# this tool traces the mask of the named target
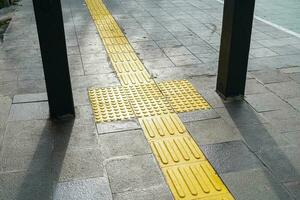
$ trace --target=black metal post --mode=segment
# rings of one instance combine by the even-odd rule
[[[218,74],[217,81],[217,91],[221,96],[225,98],[230,97],[243,96],[244,95],[247,72],[248,59],[250,46],[252,27],[255,4],[255,0],[225,0],[224,4],[223,21],[222,33],[219,60]]]
[[[33,0],[34,9],[39,40],[44,72],[51,118],[59,118],[67,115],[71,115],[75,116],[74,106],[72,92],[69,70],[64,29],[62,12],[60,0]]]

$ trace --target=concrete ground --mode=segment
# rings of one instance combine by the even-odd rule
[[[300,34],[300,15],[299,11],[300,7],[300,2],[296,0],[287,0],[283,1],[277,0],[270,1],[266,0],[257,0],[256,3],[256,14],[257,16],[276,24],[295,32],[299,34]]]
[[[197,88],[214,108],[205,112],[196,112],[179,114],[182,120],[236,199],[245,200],[277,200],[300,199],[300,39],[256,20],[255,19],[251,47],[245,101],[235,102],[223,102],[215,92],[216,76],[222,17],[222,3],[210,0],[149,0],[106,0],[106,4],[149,71],[158,82],[164,80],[187,79]],[[69,199],[162,200],[172,199],[172,196],[139,126],[135,120],[100,124],[95,125],[86,89],[92,86],[104,87],[120,85],[107,59],[105,51],[90,15],[82,0],[62,0],[72,84],[77,115],[75,121],[48,121],[48,107],[34,16],[31,0],[23,0],[15,15],[0,48],[0,199],[18,200],[47,199]]]

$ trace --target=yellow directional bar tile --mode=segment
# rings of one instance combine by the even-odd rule
[[[133,52],[133,51],[132,47],[128,44],[124,44],[120,45],[109,45],[106,47],[109,54],[115,54],[126,53]]]
[[[103,42],[105,46],[105,47],[109,45],[120,45],[129,44],[127,40],[123,35],[122,37],[110,38],[102,38]]]
[[[126,62],[120,63],[116,63],[114,66],[115,69],[118,74],[125,73],[137,72],[141,71],[145,71],[145,69],[143,65],[140,61],[135,61],[131,62]],[[150,78],[150,75],[149,77],[147,73],[147,78],[151,79]]]
[[[161,167],[165,167],[174,165],[183,164],[206,160],[205,156],[203,154],[200,150],[196,143],[194,141],[190,136],[186,135],[187,136],[174,137],[166,138],[168,139],[156,140],[150,141],[150,144],[153,151]]]
[[[114,65],[114,63],[119,63],[133,61],[138,61],[139,59],[135,53],[133,52],[129,52],[127,53],[113,54],[109,54],[110,59],[111,57],[111,61]]]
[[[118,73],[117,76],[118,76],[120,81],[121,81],[121,84],[126,86],[131,85],[144,84],[148,84],[153,83],[155,82],[151,79],[149,74],[145,71],[138,71],[140,72],[124,73]]]
[[[158,85],[162,92],[167,98],[175,111],[178,112],[185,112],[197,110],[206,110],[211,108],[211,107],[208,103],[187,80],[180,80],[178,81],[169,81],[158,83]]]
[[[130,105],[130,104],[126,98],[126,95],[124,89],[119,87],[115,87],[113,88],[101,88],[97,89],[95,88],[89,89],[89,96],[92,107],[94,114],[96,123],[105,122],[128,119],[135,117],[132,109]]]
[[[139,122],[143,130],[148,141],[164,139],[164,138],[168,138],[174,136],[179,136],[188,135],[187,131],[185,127],[179,118],[176,114],[169,114],[165,115],[162,115],[150,117],[144,117],[139,119]]]
[[[229,194],[229,192],[226,187],[218,176],[214,169],[211,166],[208,161],[201,161],[196,163],[176,166],[162,168],[164,174],[172,192],[174,196],[175,200],[179,200],[214,199],[219,200],[226,199],[231,200],[235,199]]]

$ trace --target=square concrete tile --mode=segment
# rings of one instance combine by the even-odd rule
[[[138,190],[121,193],[117,193],[113,194],[113,196],[114,200],[173,200],[173,197],[167,185],[165,184],[161,184],[163,185],[153,186],[155,187],[146,188],[142,190]]]
[[[286,191],[269,173],[269,172],[263,169],[252,169],[243,171],[227,173],[225,174],[221,174],[221,177],[229,189],[237,200],[251,200],[255,199],[268,200],[290,200],[292,199]]]
[[[45,172],[45,171],[24,171],[20,172],[0,173],[0,199],[7,200],[30,200],[35,199],[52,200],[53,184],[53,180],[51,176],[50,171]]]
[[[96,124],[97,128],[98,134],[105,134],[115,132],[131,130],[140,129],[140,127],[136,119],[132,119],[130,120],[115,121],[111,122],[99,123]]]
[[[50,118],[49,117],[49,111],[48,102],[37,102],[33,103],[27,103],[17,104],[13,104],[11,108],[10,113],[8,120],[11,121],[29,120],[44,119]]]
[[[192,55],[182,55],[180,56],[175,56],[169,57],[172,62],[177,66],[181,66],[188,65],[198,64],[202,62],[196,57]]]
[[[106,163],[106,168],[110,182],[111,188],[113,193],[117,193],[126,192],[134,190],[139,190],[156,186],[164,183],[164,179],[162,174],[157,164],[153,155],[149,154],[150,155],[133,156],[129,156],[123,157],[116,159],[108,160]]]
[[[53,148],[53,137],[50,131],[49,126],[49,122],[45,120],[35,120],[31,121],[21,121],[17,123],[13,122],[8,122],[6,130],[5,135],[3,139],[3,146],[0,165],[3,171],[27,170],[30,168],[41,168],[46,163],[50,160],[51,152]]]
[[[70,199],[75,200],[112,200],[112,196],[109,185],[108,179],[104,177],[98,177],[100,178],[95,178],[79,180],[75,181],[58,183],[55,187],[54,195],[53,199],[56,200],[66,200]]]
[[[220,118],[220,116],[214,109],[210,109],[208,110],[204,110],[194,111],[190,112],[178,113],[179,118],[183,121],[181,122],[189,122],[205,120],[212,119]]]
[[[133,155],[148,154],[152,152],[150,148],[142,130],[133,130],[131,131],[126,131],[107,134],[101,135],[99,137],[99,145],[104,157],[107,158],[123,156],[128,155]]]
[[[186,128],[200,145],[205,144],[211,144],[225,142],[230,141],[241,140],[242,138],[238,131],[234,128],[229,125],[222,119],[218,118],[219,119],[211,119],[202,121],[198,121],[190,122],[186,123]]]
[[[276,110],[283,108],[288,105],[285,102],[277,96],[272,93],[267,93],[263,94],[257,94],[247,95],[245,96],[245,100],[258,112],[262,112]]]
[[[296,97],[294,98],[290,98],[286,100],[291,106],[300,112],[300,97]]]
[[[54,152],[53,157],[53,172],[55,177],[57,177],[58,182],[71,181],[81,179],[91,178],[96,177],[103,176],[104,171],[103,168],[103,159],[101,153],[99,149],[79,149],[77,150],[71,150],[64,152]]]
[[[297,182],[292,182],[284,183],[284,185],[295,199],[300,199],[300,181],[295,181]]]
[[[15,95],[13,99],[13,103],[15,104],[16,103],[22,103],[35,102],[46,101],[48,100],[47,93],[37,93],[33,94],[25,94]]]
[[[289,81],[291,80],[288,75],[280,72],[281,71],[270,69],[266,70],[254,71],[250,73],[252,75],[259,81],[264,84],[273,83],[284,82]]]
[[[260,162],[257,158],[254,153],[250,151],[243,141],[233,141],[229,142],[207,145],[201,145],[201,148],[208,159],[215,169],[220,173],[224,173],[233,172],[251,169],[261,168],[262,166]]]
[[[291,82],[285,82],[277,83],[267,84],[267,87],[276,94],[282,98],[285,99],[296,97],[300,97],[300,85],[293,81],[289,81]]]
[[[274,146],[276,147],[269,147],[264,148],[259,152],[257,153],[260,158],[278,181],[283,182],[289,182],[296,181],[300,180],[300,153],[299,146],[292,146],[278,147]]]

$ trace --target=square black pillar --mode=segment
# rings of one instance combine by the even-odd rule
[[[248,60],[251,38],[252,27],[255,4],[255,0],[225,0],[224,4],[223,21],[222,33],[219,60],[218,74],[217,81],[217,91],[223,98],[232,97],[243,96],[245,91],[245,85],[247,74],[247,70]]]
[[[64,29],[62,12],[60,0],[33,0],[34,9],[37,27],[44,72],[51,118],[59,118],[68,115],[76,116],[75,115],[72,91],[69,70]]]

